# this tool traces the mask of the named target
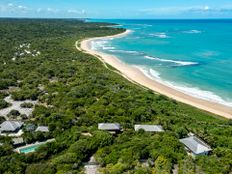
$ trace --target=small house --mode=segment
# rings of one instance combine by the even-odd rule
[[[24,123],[20,121],[7,121],[3,122],[0,126],[0,132],[3,133],[17,133],[22,127]]]
[[[49,128],[46,126],[38,126],[36,130],[34,131],[39,132],[49,132]]]
[[[24,145],[25,145],[25,143],[23,139],[24,138],[14,138],[12,139],[13,145],[14,147],[18,147]]]
[[[121,131],[121,127],[120,124],[116,123],[99,123],[98,126],[99,131],[100,130],[104,130],[114,134],[115,133],[117,133]]]
[[[162,126],[160,125],[134,125],[134,127],[135,131],[144,130],[146,132],[164,132],[164,130]]]
[[[204,141],[197,137],[193,135],[193,136],[188,137],[186,138],[180,139],[180,142],[185,145],[186,151],[187,149],[187,152],[194,156],[197,155],[208,155],[209,152],[212,151],[211,147],[204,142]]]

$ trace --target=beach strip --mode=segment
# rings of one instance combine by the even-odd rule
[[[123,37],[132,32],[133,31],[127,30],[123,33],[112,36],[111,36],[92,38],[81,41],[79,49],[89,54],[93,55],[103,62],[103,64],[108,64],[112,66],[118,70],[121,74],[124,77],[133,82],[137,84],[139,84],[156,92],[162,94],[178,101],[184,103],[191,105],[202,110],[230,119],[232,119],[232,108],[227,106],[205,100],[191,96],[176,90],[157,81],[153,80],[148,77],[142,72],[137,68],[126,64],[121,61],[115,56],[100,52],[101,51],[92,50],[91,47],[91,43],[96,40],[103,39],[107,39]]]

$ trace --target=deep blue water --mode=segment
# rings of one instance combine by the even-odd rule
[[[113,22],[121,25],[119,26],[125,28],[132,30],[133,32],[124,37],[111,40],[99,40],[91,44],[93,48],[106,53],[116,55],[119,59],[128,64],[139,67],[147,76],[173,87],[187,94],[224,104],[232,106],[232,20],[96,20],[94,21]]]

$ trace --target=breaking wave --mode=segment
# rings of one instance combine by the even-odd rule
[[[179,84],[175,82],[172,82],[161,79],[160,75],[161,75],[160,73],[151,68],[144,67],[140,66],[136,66],[141,72],[149,78],[167,86],[185,94],[198,98],[212,102],[218,103],[223,105],[231,107],[232,105],[232,101],[229,101],[225,100],[221,97],[210,91],[203,90],[197,87],[193,87],[189,85],[185,84]]]
[[[161,38],[169,38],[169,37],[166,33],[162,32],[160,33],[154,33],[149,35],[151,36]]]
[[[199,30],[187,30],[189,31],[185,31],[182,33],[191,34],[199,34],[203,32]]]
[[[144,53],[136,51],[130,50],[118,50],[114,49],[116,50],[109,50],[110,52],[119,53],[129,54],[134,55],[143,55]]]
[[[111,50],[116,48],[114,47],[112,47],[107,40],[95,40],[97,41],[92,41],[91,44],[91,49],[94,50],[102,49],[103,50]]]
[[[143,56],[146,58],[152,60],[154,60],[162,62],[167,62],[176,64],[177,67],[178,65],[181,66],[187,66],[198,65],[199,63],[198,62],[194,62],[180,61],[165,59],[161,59],[156,57],[148,56]]]

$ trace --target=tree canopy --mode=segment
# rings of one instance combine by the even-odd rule
[[[83,171],[83,165],[93,154],[100,164],[102,173],[137,173],[171,173],[176,164],[180,174],[191,173],[226,174],[232,172],[232,125],[230,121],[173,100],[131,83],[116,73],[105,68],[97,58],[75,49],[75,42],[87,38],[117,34],[126,30],[122,29],[105,27],[112,24],[96,23],[86,23],[79,20],[69,19],[65,20],[59,19],[0,19],[0,90],[6,90],[12,87],[17,87],[17,90],[9,91],[15,101],[28,99],[40,101],[35,107],[31,118],[26,122],[36,124],[49,125],[50,135],[57,140],[42,146],[34,153],[26,154],[18,154],[12,151],[8,138],[0,137],[0,143],[5,143],[0,148],[0,173],[79,173]],[[189,158],[178,139],[186,136],[188,132],[193,132],[210,144],[213,149],[212,155],[206,156],[200,156],[195,159]],[[106,132],[98,131],[96,125],[101,122],[117,122],[121,124],[124,130],[120,135],[114,136]],[[160,124],[165,128],[165,133],[155,134],[147,133],[143,131],[134,132],[133,125],[138,123],[155,124]],[[25,132],[24,137],[28,143],[37,139],[41,140],[46,139],[48,135],[44,134]],[[4,98],[7,94],[0,93],[0,108],[7,107]],[[82,133],[87,132],[93,136],[86,136]],[[148,162],[144,166],[143,161]]]

